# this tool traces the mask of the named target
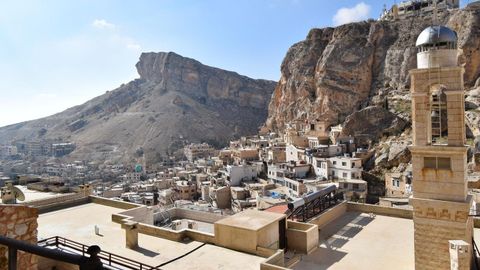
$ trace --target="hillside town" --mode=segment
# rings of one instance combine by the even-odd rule
[[[475,46],[465,42],[465,36],[480,35],[476,30],[457,32],[450,26],[435,23],[443,16],[480,18],[480,1],[473,1],[461,9],[459,0],[411,0],[385,8],[378,21],[356,22],[332,28],[311,30],[306,41],[294,45],[282,65],[282,77],[273,93],[267,118],[254,135],[233,136],[223,144],[212,139],[192,140],[185,134],[168,135],[172,142],[166,149],[131,143],[128,150],[122,150],[114,143],[102,145],[89,144],[72,136],[54,139],[45,137],[51,127],[46,124],[33,136],[22,138],[15,136],[0,145],[0,270],[102,270],[217,269],[267,270],[356,269],[480,270],[480,264],[480,217],[480,70],[476,71],[465,55],[460,56],[460,46]],[[339,35],[350,36],[355,41],[368,28],[367,46],[375,45],[368,62],[372,70],[381,68],[374,60],[380,55],[390,62],[398,51],[387,53],[375,47],[394,39],[379,27],[398,27],[416,19],[424,20],[426,27],[419,27],[418,34],[408,31],[396,41],[407,47],[401,56],[414,59],[403,61],[404,85],[393,80],[382,82],[377,93],[370,84],[363,93],[369,100],[355,103],[354,99],[361,95],[341,88],[344,78],[347,86],[373,82],[358,75],[363,61],[349,74],[330,67],[311,69],[304,57],[312,42],[321,42]],[[197,62],[181,59],[177,54],[143,54],[137,68],[143,78],[121,86],[119,92],[127,89],[128,97],[133,100],[141,84],[154,94],[167,95],[166,82],[156,79],[155,65],[163,64],[161,72],[181,74],[180,82],[195,86],[200,75],[192,71]],[[140,114],[122,112],[115,103],[115,109],[103,110],[96,106],[89,120],[66,121],[73,134],[83,133],[93,119],[107,123],[110,117],[135,117]],[[181,120],[198,104],[212,104],[202,95],[188,97],[177,91],[168,103]],[[322,96],[310,89],[307,78],[292,86],[292,76],[304,77],[296,72],[325,75],[317,84],[335,89],[332,96]],[[354,51],[341,55],[342,65],[349,65],[360,58],[358,51],[365,49],[356,47]],[[304,69],[289,69],[289,55],[295,53]],[[88,147],[92,147],[97,158],[81,158]],[[334,106],[327,110],[314,100],[318,98]],[[183,63],[173,67],[167,65],[169,57]],[[157,125],[155,115],[144,120],[151,126]],[[338,111],[341,106],[354,107],[351,113]],[[219,102],[220,111],[231,105],[230,101]],[[266,82],[251,80],[255,90]],[[211,69],[237,79],[240,75]],[[24,125],[6,126],[7,133]],[[228,100],[241,94],[227,92]],[[337,78],[326,75],[333,70],[338,73]],[[155,156],[148,151],[167,150]],[[241,102],[255,100],[244,95]],[[141,97],[142,106],[152,106]],[[125,127],[122,132],[135,139]],[[105,93],[108,100],[117,94]],[[264,106],[264,93],[258,97]],[[479,75],[468,81],[471,73]]]

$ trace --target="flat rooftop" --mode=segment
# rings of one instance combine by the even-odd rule
[[[38,236],[39,240],[55,236],[59,236],[88,245],[99,245],[102,250],[153,266],[155,266],[180,256],[202,245],[204,243],[194,241],[183,243],[168,240],[139,233],[139,248],[133,250],[125,247],[125,232],[120,225],[111,221],[112,214],[121,212],[125,210],[94,203],[86,204],[57,211],[41,214],[38,219]],[[207,244],[190,254],[170,264],[163,266],[162,269],[236,269],[258,270],[260,264],[264,258],[227,249]],[[94,231],[94,225],[99,227],[100,235],[96,235]]]
[[[292,268],[298,270],[341,269],[358,269],[381,270],[385,269],[394,270],[414,269],[414,228],[412,220],[378,215],[372,217],[368,214],[357,212],[348,212],[337,219],[330,223],[320,230],[319,239],[319,248],[309,255],[303,256],[301,261]]]
[[[67,195],[72,193],[62,193],[44,192],[33,190],[27,189],[27,187],[22,185],[16,185],[14,186],[18,188],[24,193],[25,197],[25,200],[21,202],[28,202],[36,200],[40,200],[52,198]]]
[[[258,230],[268,225],[285,217],[285,215],[277,213],[261,211],[253,210],[245,210],[232,216],[227,217],[220,220],[215,223],[228,226],[250,230]]]

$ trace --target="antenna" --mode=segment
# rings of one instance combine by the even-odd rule
[[[437,0],[433,0],[434,9],[433,12],[433,16],[432,23],[433,25],[437,25],[438,15],[438,11]]]

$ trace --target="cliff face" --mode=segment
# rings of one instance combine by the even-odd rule
[[[140,78],[123,85],[116,89],[85,103],[49,117],[0,128],[0,143],[16,140],[56,140],[71,141],[77,143],[77,149],[71,154],[73,158],[100,159],[133,159],[138,151],[145,152],[149,161],[154,161],[182,147],[187,142],[207,142],[219,146],[225,144],[231,139],[244,135],[256,134],[259,126],[263,124],[267,116],[267,107],[275,85],[274,81],[256,80],[228,71],[206,66],[195,60],[183,57],[174,53],[143,53],[136,65]]]
[[[415,41],[420,32],[433,23],[427,18],[418,17],[408,20],[391,22],[383,21],[372,21],[348,24],[334,28],[312,29],[305,40],[293,45],[289,50],[281,66],[281,77],[272,97],[269,107],[269,114],[265,127],[270,130],[282,131],[288,123],[296,120],[309,121],[317,119],[323,120],[331,125],[342,124],[349,115],[369,106],[385,106],[388,100],[390,110],[407,119],[409,111],[409,78],[408,71],[416,67],[416,56]],[[473,85],[480,74],[480,10],[476,8],[466,8],[461,10],[454,10],[440,22],[455,30],[459,37],[459,46],[463,53],[458,57],[465,65],[465,83],[467,88]],[[351,130],[352,134],[357,130]]]

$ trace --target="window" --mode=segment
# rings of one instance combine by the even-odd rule
[[[431,142],[432,144],[441,143],[445,143],[448,137],[447,107],[446,95],[444,91],[445,87],[441,85],[434,85],[432,91],[430,102],[430,114]]]
[[[334,164],[332,165],[336,165],[336,161],[331,162]]]
[[[451,165],[450,158],[443,158],[439,157],[438,159],[437,157],[437,168],[440,169],[444,169],[449,170],[451,169]]]
[[[437,169],[450,170],[451,168],[451,163],[450,158],[440,157],[424,157],[424,168]]]
[[[310,124],[310,130],[315,130],[315,124]]]
[[[342,166],[347,166],[347,163],[346,162],[342,162]]]
[[[359,188],[359,184],[353,184],[353,190],[358,190]]]
[[[342,177],[347,178],[347,176],[348,174],[344,172],[343,174],[342,172]]]

